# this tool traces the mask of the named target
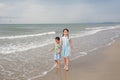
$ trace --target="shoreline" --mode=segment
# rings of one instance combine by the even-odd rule
[[[69,71],[65,71],[63,68],[63,64],[62,64],[60,69],[54,69],[48,73],[48,74],[43,77],[34,79],[35,80],[120,80],[120,75],[119,77],[120,71],[119,69],[120,65],[120,58],[119,60],[120,54],[119,55],[120,51],[120,40],[115,41],[112,45],[106,47],[99,50],[97,50],[93,52],[92,53],[85,56],[79,58],[70,62],[69,69]]]

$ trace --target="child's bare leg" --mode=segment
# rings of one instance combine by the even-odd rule
[[[57,68],[60,68],[60,60],[57,60]]]
[[[69,57],[67,57],[66,60],[66,65],[69,65]]]
[[[55,60],[56,64],[56,68],[60,68],[60,60]]]
[[[57,60],[55,60],[56,66],[57,69]]]
[[[64,58],[64,70],[66,67],[66,58]]]
[[[66,58],[64,58],[64,65],[66,65]]]
[[[66,70],[68,70],[69,61],[69,57],[67,57],[66,60]]]

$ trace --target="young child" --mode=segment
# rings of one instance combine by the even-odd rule
[[[60,59],[61,57],[60,50],[61,52],[60,47],[60,39],[61,38],[57,37],[55,39],[55,45],[51,50],[50,48],[50,52],[54,50],[55,51],[54,58],[54,59],[56,63],[56,68],[60,68]]]
[[[69,31],[66,27],[64,30],[63,28],[63,35],[60,42],[62,53],[61,53],[64,58],[64,68],[67,72],[68,71],[69,59],[70,54],[71,56],[71,49],[73,49],[72,44],[72,40],[69,35]]]

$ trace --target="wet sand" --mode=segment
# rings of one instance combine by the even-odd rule
[[[80,58],[70,62],[69,69],[69,71],[65,71],[63,68],[63,66],[62,64],[60,69],[55,69],[50,72],[45,76],[44,77],[35,79],[36,80],[120,80],[120,41],[117,41],[110,46],[103,48],[100,49]]]

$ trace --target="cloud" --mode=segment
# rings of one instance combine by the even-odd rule
[[[8,8],[8,6],[2,3],[0,3],[0,10],[2,10]]]
[[[54,1],[49,0],[45,1],[45,0],[11,0],[12,1],[7,0],[0,3],[0,23],[72,23],[89,22],[94,22],[115,21],[119,21],[120,19],[120,15],[119,17],[120,11],[118,8],[120,5],[115,1],[102,1],[104,0],[99,1],[91,0],[91,2],[88,1],[90,0],[71,0],[67,1],[59,0],[52,0]]]

